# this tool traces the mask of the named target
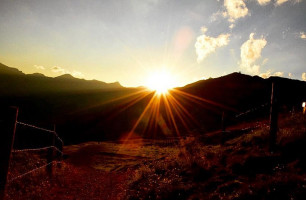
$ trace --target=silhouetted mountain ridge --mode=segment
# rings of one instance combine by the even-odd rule
[[[77,92],[85,91],[87,92],[93,90],[118,89],[122,88],[119,82],[110,83],[106,83],[101,81],[93,80],[88,80],[76,78],[69,74],[65,74],[54,78],[48,77],[44,75],[39,73],[29,74],[25,74],[17,69],[6,66],[7,65],[0,64],[0,95],[18,95],[18,96],[34,94],[50,93],[65,92]]]
[[[0,64],[0,74],[11,75],[24,75],[24,73],[19,70],[15,68],[9,67],[1,63]]]
[[[75,77],[74,77],[70,74],[65,74],[55,77],[55,79],[75,79]]]
[[[41,77],[46,77],[44,74],[40,73],[34,73],[32,74],[27,74],[27,76]]]
[[[306,96],[302,91],[306,91],[306,82],[302,81],[279,77],[270,77],[267,79],[262,78],[258,76],[251,76],[235,72],[221,77],[216,78],[212,78],[205,80],[201,80],[190,84],[180,89],[182,90],[195,95],[212,100],[216,102],[242,110],[266,103],[269,103],[272,86],[273,81],[275,83],[277,90],[277,95],[281,104],[289,104],[292,106],[301,102]]]

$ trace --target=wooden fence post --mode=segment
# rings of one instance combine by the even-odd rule
[[[11,156],[11,152],[13,147],[15,132],[16,128],[16,124],[18,113],[18,108],[16,107],[9,107],[0,110],[0,200],[4,198],[5,191],[5,187],[7,180],[7,175]]]
[[[50,162],[53,162],[54,153],[54,149],[53,148],[49,148],[47,154],[47,163],[51,163],[47,166],[47,172],[50,178],[52,177],[53,168],[53,164]],[[51,139],[51,146],[55,146],[55,124],[54,127],[54,134],[52,134]]]
[[[277,86],[275,82],[272,83],[271,98],[270,116],[270,127],[269,150],[273,152],[275,149],[277,136],[278,124],[278,110],[277,93]]]

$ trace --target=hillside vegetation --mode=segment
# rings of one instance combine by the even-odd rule
[[[259,122],[243,129],[232,129],[229,133],[230,137],[217,132],[209,134],[204,137],[191,138],[182,140],[179,149],[178,154],[148,162],[142,164],[136,171],[133,178],[130,182],[130,188],[127,194],[128,199],[226,199],[230,200],[235,199],[247,200],[254,199],[282,199],[286,200],[293,199],[298,200],[306,199],[306,117],[299,114],[291,116],[281,116],[277,142],[278,148],[275,152],[269,152],[269,129],[265,123]]]

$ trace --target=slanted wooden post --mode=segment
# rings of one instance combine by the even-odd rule
[[[59,145],[56,145],[56,149],[57,147],[60,152],[58,152],[57,150],[57,157],[59,157],[59,160],[62,161],[63,159],[63,153],[60,153],[63,152],[63,143],[61,141],[57,140],[57,144]],[[61,168],[62,164],[61,166],[61,162],[60,162],[56,165]],[[58,135],[56,132],[56,127],[54,124],[54,132]]]
[[[16,128],[16,124],[18,113],[18,108],[16,107],[10,107],[8,108],[0,109],[0,200],[4,198],[5,191],[5,187],[7,180],[7,175],[11,156],[11,152],[13,147],[15,132]]]
[[[271,99],[270,116],[270,127],[269,150],[273,152],[275,149],[277,136],[278,124],[278,110],[277,93],[277,86],[275,82],[272,83]]]
[[[54,149],[53,148],[49,148],[48,150],[47,157],[47,163],[49,163],[53,161],[54,151]],[[51,176],[52,178],[53,165],[52,163],[48,165],[47,168],[47,172],[50,178]],[[55,134],[52,134],[51,139],[51,146],[55,146]],[[54,133],[55,131],[55,124],[54,126]]]

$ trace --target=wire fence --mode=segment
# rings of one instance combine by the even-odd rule
[[[245,111],[245,112],[240,113],[235,116],[237,118],[238,118],[251,114],[255,112],[263,109],[269,106],[271,104],[268,102],[266,103],[265,103],[256,107],[254,107]]]
[[[16,180],[24,177],[27,175],[31,174],[44,168],[53,164],[60,163],[60,161],[52,161],[48,163],[39,167],[33,169],[29,171],[17,176],[12,178],[9,180],[8,179],[8,183],[11,183]]]
[[[51,133],[52,134],[63,144],[63,141],[62,140],[54,130],[52,130],[54,131],[43,128],[39,127],[29,124],[17,121],[16,124],[18,124],[29,127],[39,130]]]
[[[47,167],[52,167],[53,164],[60,163],[62,159],[57,160],[53,160],[53,152],[56,152],[58,156],[62,158],[63,154],[62,148],[64,143],[63,142],[63,141],[58,135],[55,130],[51,130],[43,128],[31,124],[23,123],[25,122],[16,121],[16,125],[24,126],[28,127],[32,129],[39,130],[42,134],[48,133],[52,135],[53,137],[52,145],[42,147],[32,148],[28,148],[18,149],[14,148],[11,153],[31,152],[40,152],[44,150],[47,150],[47,163],[38,167],[37,167],[19,175],[14,177],[7,181],[7,183],[10,183],[16,180],[31,174]],[[55,144],[55,139],[60,142],[58,148]]]

